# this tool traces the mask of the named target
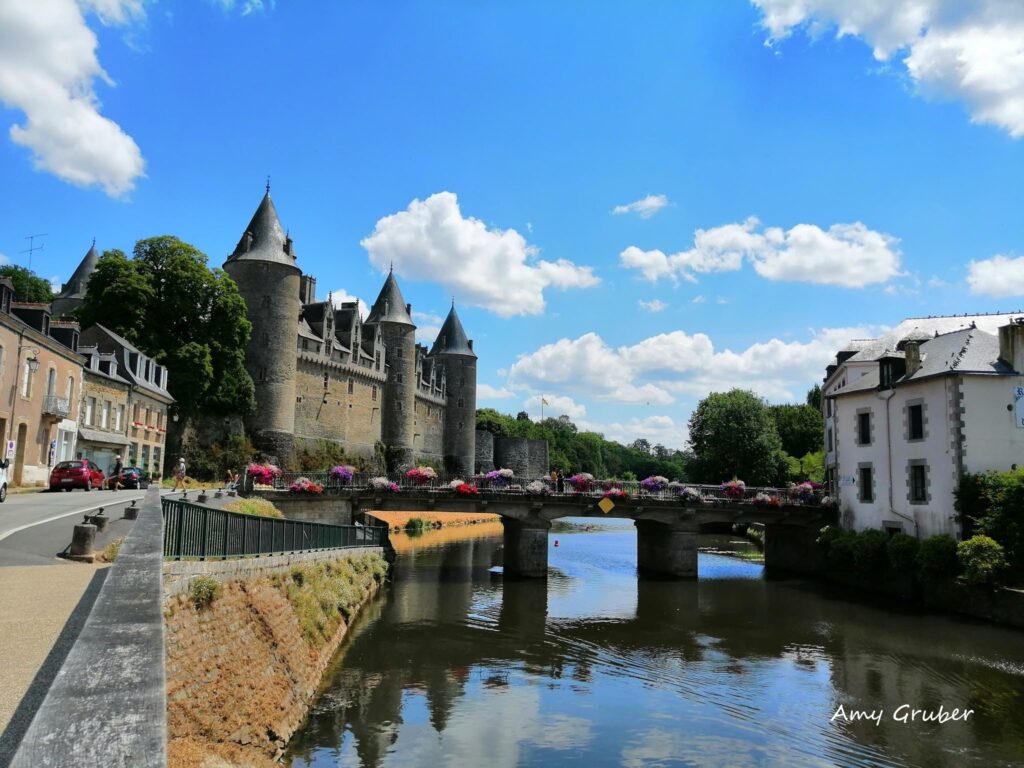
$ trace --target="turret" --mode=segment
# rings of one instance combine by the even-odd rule
[[[453,303],[452,307],[432,347],[430,355],[440,369],[447,386],[447,402],[445,412],[445,426],[443,444],[445,465],[448,472],[467,476],[473,473],[475,464],[477,357],[458,317]]]
[[[411,467],[414,459],[414,416],[416,387],[415,332],[416,328],[411,318],[411,306],[405,303],[393,273],[390,272],[365,322],[366,326],[377,325],[383,340],[387,373],[381,416],[381,439],[387,449],[388,471],[396,471]]]
[[[88,282],[97,264],[99,258],[94,239],[90,248],[68,281],[62,285],[61,291],[57,298],[52,302],[51,313],[53,317],[59,317],[63,315],[69,315],[83,303],[87,290]]]
[[[291,239],[282,228],[267,184],[266,193],[234,251],[224,264],[225,271],[236,283],[247,307],[247,315],[253,327],[245,358],[246,367],[255,384],[256,408],[249,418],[247,426],[255,446],[287,463],[293,452],[295,418],[297,325],[300,314],[300,272]]]

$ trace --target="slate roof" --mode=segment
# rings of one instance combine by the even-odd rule
[[[901,341],[909,337],[919,339],[934,338],[936,334],[944,334],[970,328],[973,322],[975,327],[990,334],[998,334],[998,328],[1007,325],[1013,317],[1021,316],[1021,312],[997,314],[950,316],[944,316],[917,318],[908,318],[877,339],[865,340],[859,351],[848,360],[848,362],[863,362],[877,360],[887,349],[896,350]],[[853,349],[849,344],[845,349]]]
[[[393,272],[389,272],[388,276],[366,319],[365,324],[388,322],[403,324],[416,328],[406,307],[406,303],[394,277]]]
[[[91,247],[67,282],[63,284],[58,299],[85,299],[87,284],[97,264],[99,257],[95,244],[94,239]]]
[[[453,354],[476,358],[477,357],[470,346],[468,339],[453,304],[452,308],[444,322],[430,351],[429,355],[446,354]]]
[[[296,256],[290,240],[282,227],[268,189],[236,247],[226,262],[249,261],[266,261],[296,267]]]

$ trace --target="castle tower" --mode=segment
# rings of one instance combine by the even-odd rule
[[[458,317],[454,303],[429,354],[445,374],[447,385],[447,403],[445,411],[445,426],[443,443],[446,471],[467,476],[473,475],[475,465],[477,357]]]
[[[234,251],[224,264],[224,269],[236,283],[247,306],[247,315],[253,327],[245,358],[246,367],[254,382],[257,407],[248,419],[247,428],[256,446],[286,463],[293,453],[296,393],[297,325],[300,314],[300,272],[291,241],[281,226],[267,183],[266,193]]]
[[[383,390],[383,401],[381,411],[381,439],[387,448],[388,471],[403,470],[412,466],[414,458],[413,446],[416,386],[415,329],[411,316],[411,305],[406,305],[392,271],[388,276],[363,325],[378,325],[384,342],[388,378]]]
[[[85,298],[89,280],[97,264],[99,258],[94,239],[91,247],[68,281],[62,285],[61,292],[53,302],[51,308],[51,313],[54,318],[64,315],[69,315],[83,303]]]

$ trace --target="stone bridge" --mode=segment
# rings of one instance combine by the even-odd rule
[[[690,579],[697,578],[697,534],[701,525],[712,523],[757,523],[765,526],[765,564],[769,568],[802,572],[815,570],[820,554],[814,542],[821,527],[836,521],[835,508],[817,503],[789,503],[783,490],[773,497],[778,504],[757,503],[753,498],[734,499],[708,496],[696,501],[664,493],[616,498],[580,493],[533,495],[518,491],[486,490],[471,496],[460,496],[443,489],[409,487],[397,492],[383,492],[370,488],[340,488],[329,488],[324,494],[301,494],[269,489],[249,491],[275,502],[288,518],[317,520],[336,524],[350,522],[356,515],[370,511],[488,512],[499,515],[504,528],[504,572],[510,576],[545,578],[548,564],[548,533],[553,520],[566,517],[622,518],[633,520],[637,530],[637,562],[639,571],[644,575]]]

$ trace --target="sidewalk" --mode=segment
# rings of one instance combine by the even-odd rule
[[[107,571],[107,565],[58,564],[46,566],[14,566],[0,569],[0,646],[3,650],[4,663],[0,667],[0,765],[7,764],[86,619]]]

